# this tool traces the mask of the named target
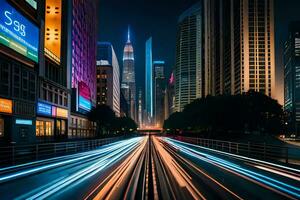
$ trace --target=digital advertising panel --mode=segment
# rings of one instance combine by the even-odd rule
[[[12,49],[30,59],[35,62],[38,62],[39,34],[39,28],[35,24],[31,22],[11,5],[5,0],[0,0],[0,43]]]
[[[81,81],[82,82],[78,82],[78,108],[82,109],[86,111],[90,111],[92,106],[91,101],[91,96],[89,87],[85,83]]]
[[[60,63],[61,51],[60,53],[61,47],[61,0],[46,0],[45,11],[45,40],[44,38],[45,43],[45,47],[44,49],[45,55],[55,62],[59,64]]]
[[[52,106],[48,104],[44,103],[38,102],[37,109],[37,114],[42,115],[48,116],[52,116]]]

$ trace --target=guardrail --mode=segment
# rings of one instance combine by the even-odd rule
[[[172,136],[170,137],[184,142],[190,143],[224,152],[241,155],[249,157],[254,158],[265,160],[276,161],[293,164],[300,164],[300,154],[296,153],[292,153],[295,149],[289,147],[274,145],[268,145],[264,143],[260,144],[250,143],[240,143],[227,141],[207,139],[201,138],[188,137],[176,136]],[[300,150],[298,148],[297,150],[300,152]]]
[[[9,146],[4,147],[0,147],[0,166],[6,166],[24,163],[30,161],[40,160],[74,153],[87,151],[95,149],[100,146],[114,142],[125,137],[112,137],[114,138],[97,139],[93,140],[75,141],[70,142],[48,143],[43,143],[31,145]]]

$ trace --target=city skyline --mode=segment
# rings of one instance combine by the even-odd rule
[[[105,199],[109,200],[130,199],[188,199],[250,199],[300,199],[300,17],[298,0],[87,0],[0,0],[0,199]]]
[[[158,59],[163,58],[166,62],[166,75],[169,76],[173,67],[175,67],[175,44],[171,45],[165,45],[167,41],[175,42],[177,29],[176,25],[178,20],[177,17],[186,9],[198,1],[191,0],[181,1],[174,1],[169,10],[171,12],[162,12],[169,5],[164,1],[157,1],[154,5],[152,1],[145,1],[143,6],[135,0],[131,0],[129,4],[124,1],[120,7],[113,7],[115,1],[103,1],[103,6],[99,9],[104,11],[99,13],[99,31],[102,27],[106,27],[98,35],[98,40],[109,41],[115,46],[116,53],[119,60],[122,58],[122,46],[119,42],[126,40],[127,36],[127,29],[128,23],[131,27],[132,37],[132,42],[136,49],[136,73],[142,75],[145,74],[144,70],[144,55],[142,52],[145,47],[144,42],[148,37],[152,36],[154,39],[153,47],[158,49],[153,55],[153,59]],[[275,81],[276,86],[275,97],[279,100],[279,104],[283,105],[283,67],[282,48],[288,36],[288,24],[292,21],[300,20],[297,9],[300,5],[300,1],[286,0],[288,1],[274,0],[275,24],[275,54],[276,72]],[[144,81],[141,75],[136,80],[137,84],[137,87],[144,87]],[[139,13],[149,13],[141,16],[146,20],[147,23],[141,23],[143,19],[135,19],[134,16]],[[114,12],[105,12],[110,9],[118,10],[118,15],[124,15],[120,18],[110,14]],[[150,14],[153,12],[158,12],[159,16],[153,16]],[[108,26],[110,20],[117,26]],[[280,11],[283,9],[290,15],[287,15],[283,12]],[[101,18],[107,18],[108,20],[102,22]],[[145,16],[151,16],[151,19]],[[156,48],[161,46],[162,44],[162,48]]]

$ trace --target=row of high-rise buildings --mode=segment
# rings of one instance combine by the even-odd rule
[[[186,105],[190,103],[197,98],[204,97],[208,95],[231,95],[238,94],[252,90],[261,92],[273,98],[279,97],[275,93],[275,65],[274,0],[202,0],[182,13],[178,21],[178,27],[176,51],[176,64],[174,70],[175,89],[174,93],[175,97],[175,101],[170,101],[174,96],[169,97],[168,105],[164,110],[178,111],[182,111]],[[300,131],[300,32],[300,22],[291,22],[289,28],[289,36],[283,48],[284,72],[284,110],[286,114],[286,132],[297,135]],[[172,83],[167,86],[172,92]]]
[[[258,91],[270,96],[274,97],[275,89],[275,58],[274,25],[274,4],[273,0],[200,0],[197,4],[186,10],[179,18],[176,51],[175,82],[175,110],[179,111],[183,110],[184,106],[192,102],[194,99],[204,97],[208,95],[218,95],[227,94],[231,95],[238,94],[252,90]]]
[[[69,138],[86,138],[95,136],[95,125],[88,120],[87,114],[96,104],[96,32],[97,28],[95,24],[97,3],[92,0],[30,0],[0,0],[0,118],[0,142],[7,144],[21,144],[41,141],[62,140]]]

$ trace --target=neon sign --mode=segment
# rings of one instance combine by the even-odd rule
[[[7,2],[6,0],[0,0],[0,43],[10,48],[32,60],[38,63],[38,58],[39,36],[39,28],[27,19]]]
[[[32,125],[32,120],[18,119],[16,119],[16,124],[23,125]]]

